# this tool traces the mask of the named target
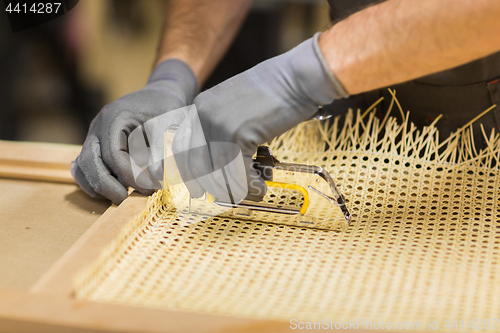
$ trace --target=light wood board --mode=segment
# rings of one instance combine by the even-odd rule
[[[109,201],[92,199],[75,185],[68,184],[6,179],[0,179],[0,288],[18,290],[28,290],[34,282],[58,260],[73,244],[99,217],[110,205]]]
[[[82,146],[72,145],[22,142],[0,141],[0,177],[7,178],[42,180],[54,182],[75,183],[70,171],[71,161],[77,158]]]
[[[70,173],[71,162],[80,152],[82,146],[40,143],[0,141],[0,288],[15,290],[27,290],[99,217],[110,205],[109,201],[92,199],[77,186]]]

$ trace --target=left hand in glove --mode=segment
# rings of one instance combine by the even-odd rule
[[[194,102],[196,107],[191,109],[177,131],[172,146],[178,168],[185,183],[193,197],[200,197],[206,192],[225,201],[238,202],[245,198],[262,198],[266,191],[266,186],[264,181],[252,166],[252,158],[258,145],[267,142],[313,116],[320,105],[331,103],[332,100],[349,96],[341,84],[333,75],[327,66],[318,45],[319,33],[287,52],[264,62],[198,95]]]
[[[146,86],[141,90],[128,94],[104,107],[92,122],[86,139],[81,152],[77,159],[73,162],[71,171],[76,181],[85,192],[94,197],[105,197],[117,204],[121,203],[127,196],[127,187],[133,187],[142,193],[147,195],[152,193],[153,189],[160,188],[159,180],[163,179],[163,131],[170,124],[181,120],[175,110],[191,104],[198,90],[198,82],[197,78],[189,66],[181,60],[175,59],[169,59],[164,61],[153,70]],[[147,135],[151,149],[146,146],[143,130]],[[148,174],[140,168],[147,164]]]

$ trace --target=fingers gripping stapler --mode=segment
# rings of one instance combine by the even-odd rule
[[[271,152],[268,146],[259,146],[254,161],[253,167],[260,172],[266,183],[268,189],[267,193],[261,201],[243,200],[239,202],[225,202],[207,193],[200,198],[192,198],[189,194],[182,196],[177,193],[188,193],[185,189],[181,191],[177,190],[182,184],[174,159],[167,159],[168,155],[172,155],[171,146],[173,135],[168,139],[166,132],[165,141],[166,162],[165,167],[165,187],[172,184],[169,188],[174,198],[175,206],[178,213],[192,222],[204,220],[213,217],[229,218],[264,223],[272,223],[300,227],[312,228],[336,231],[345,231],[351,220],[351,214],[346,205],[346,200],[337,187],[331,176],[325,169],[318,166],[280,162]]]

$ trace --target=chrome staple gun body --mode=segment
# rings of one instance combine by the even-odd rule
[[[340,193],[331,176],[326,170],[318,166],[288,163],[281,162],[271,154],[269,147],[265,146],[259,146],[254,161],[254,168],[260,171],[261,175],[266,182],[268,190],[291,191],[287,193],[289,198],[288,202],[301,202],[301,205],[286,204],[279,193],[274,198],[264,197],[267,201],[257,201],[244,200],[237,202],[224,202],[207,193],[200,198],[191,198],[189,192],[184,184],[172,152],[172,143],[177,127],[171,127],[165,133],[164,186],[169,189],[176,210],[185,223],[190,224],[217,216],[265,223],[273,223],[294,226],[339,231],[345,231],[351,219],[344,196]]]
[[[340,231],[345,231],[351,219],[351,215],[346,205],[346,200],[338,189],[329,173],[321,167],[310,165],[287,163],[281,162],[271,154],[269,147],[265,146],[259,146],[254,163],[254,168],[259,170],[269,188],[277,188],[299,192],[303,195],[303,202],[301,206],[278,204],[262,201],[258,202],[247,200],[243,200],[238,203],[223,202],[208,195],[200,199],[190,199],[190,213],[203,213],[207,201],[221,208],[228,209],[218,215],[224,217],[229,217],[242,220],[251,220],[261,222],[266,222],[303,227]]]

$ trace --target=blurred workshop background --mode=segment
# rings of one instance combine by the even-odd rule
[[[143,87],[152,68],[160,35],[163,18],[168,0],[80,0],[77,6],[67,14],[55,20],[37,27],[12,34],[5,12],[0,20],[0,140],[35,141],[82,144],[91,121],[103,106],[124,95]],[[248,17],[230,50],[203,88],[212,86],[268,58],[288,50],[321,29],[325,29],[329,23],[328,5],[326,0],[256,0]]]

